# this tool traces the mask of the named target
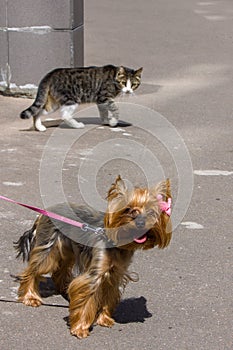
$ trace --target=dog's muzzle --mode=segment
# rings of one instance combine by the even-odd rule
[[[145,226],[146,220],[144,216],[140,214],[135,218],[135,224],[137,228],[144,228]]]

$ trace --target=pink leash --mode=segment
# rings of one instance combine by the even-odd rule
[[[86,231],[89,229],[92,231],[98,232],[103,229],[101,228],[95,228],[97,229],[92,228],[86,223],[82,223],[68,218],[52,212],[33,206],[22,203],[8,198],[0,195],[0,199],[16,204],[34,211],[46,216],[60,221],[80,228]],[[162,196],[158,194],[157,198],[159,202],[160,208],[163,212],[165,212],[169,217],[171,214],[171,198],[168,198],[168,202],[166,202],[162,201]]]
[[[21,206],[32,210],[46,216],[63,222],[77,227],[82,228],[80,229],[86,228],[87,224],[76,221],[60,215],[54,213],[37,207],[21,203],[8,198],[0,195],[0,199],[16,204]]]
[[[18,205],[29,209],[38,213],[54,219],[80,228],[85,232],[90,231],[95,233],[97,238],[98,238],[105,241],[108,247],[112,247],[116,246],[114,242],[105,235],[105,231],[104,228],[100,227],[93,227],[91,226],[87,223],[82,223],[68,218],[52,212],[33,206],[22,203],[8,198],[0,195],[0,199],[4,200],[8,202],[13,203]],[[168,202],[162,201],[162,196],[158,194],[157,199],[158,199],[161,211],[166,213],[169,217],[171,214],[171,198],[168,198]]]
[[[58,220],[67,224],[68,224],[81,228],[82,231],[87,232],[89,231],[94,233],[96,236],[96,238],[105,241],[106,245],[106,247],[114,247],[115,243],[105,235],[105,231],[104,228],[100,227],[93,227],[91,226],[87,223],[83,223],[79,222],[49,211],[33,206],[22,203],[8,198],[0,195],[0,199],[10,202],[29,209],[51,218]]]

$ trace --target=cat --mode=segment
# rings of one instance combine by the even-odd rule
[[[142,67],[136,70],[122,66],[107,65],[100,67],[95,66],[75,68],[58,68],[48,73],[40,82],[36,98],[32,105],[27,109],[21,112],[20,117],[25,120],[33,116],[33,122],[35,130],[40,131],[45,131],[46,127],[41,122],[41,115],[50,113],[60,108],[62,119],[69,127],[76,128],[83,128],[84,124],[75,120],[73,116],[78,105],[82,103],[95,102],[98,108],[100,117],[102,124],[113,127],[117,126],[119,118],[119,111],[117,106],[114,101],[114,98],[121,93],[128,93],[132,94],[139,86],[141,82]],[[109,117],[109,111],[111,114]]]

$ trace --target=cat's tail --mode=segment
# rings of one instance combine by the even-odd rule
[[[20,117],[22,119],[28,119],[31,117],[37,116],[39,114],[46,104],[48,96],[49,88],[48,80],[47,79],[43,79],[39,85],[37,95],[35,100],[31,106],[25,110],[21,112]]]

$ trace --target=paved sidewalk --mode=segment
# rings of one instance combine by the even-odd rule
[[[120,349],[195,350],[231,350],[233,346],[232,287],[233,242],[232,227],[233,177],[232,58],[233,54],[232,35],[233,5],[231,1],[147,1],[129,0],[125,1],[87,0],[86,4],[85,65],[101,65],[106,63],[123,64],[137,68],[144,66],[143,83],[135,97],[118,99],[121,112],[121,121],[133,123],[128,127],[124,122],[116,130],[100,126],[96,106],[83,106],[77,115],[87,125],[83,131],[51,126],[45,133],[30,131],[31,120],[19,120],[19,113],[32,102],[27,99],[17,99],[0,96],[0,116],[1,126],[0,149],[0,194],[30,204],[42,206],[46,203],[55,202],[64,196],[67,200],[85,202],[92,201],[94,206],[104,208],[107,189],[119,173],[131,184],[144,184],[148,181],[155,182],[163,176],[171,177],[174,196],[174,221],[176,226],[170,247],[163,251],[156,250],[137,253],[130,269],[139,273],[139,282],[128,285],[116,314],[116,324],[111,330],[95,326],[89,338],[82,341],[70,336],[67,324],[68,304],[61,296],[53,295],[45,299],[45,305],[37,309],[28,308],[16,302],[17,284],[11,276],[20,272],[24,266],[22,262],[16,260],[12,242],[29,228],[35,217],[35,213],[9,203],[0,202],[1,253],[0,258],[0,300],[1,322],[0,329],[1,349],[87,349],[116,350]],[[188,207],[189,196],[193,196]]]

